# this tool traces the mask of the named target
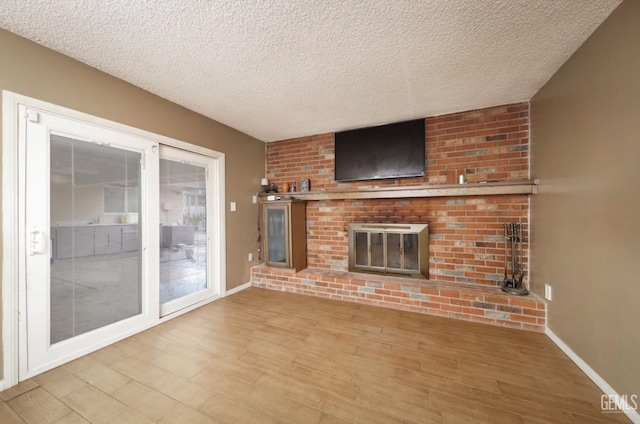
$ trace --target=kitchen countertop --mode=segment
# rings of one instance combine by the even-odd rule
[[[62,224],[52,225],[52,228],[59,228],[82,227],[95,227],[116,226],[137,226],[138,224],[115,223],[105,223],[93,224],[85,223],[83,224]]]

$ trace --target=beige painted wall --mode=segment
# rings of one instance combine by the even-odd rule
[[[558,71],[531,100],[532,177],[540,179],[539,194],[532,197],[532,282],[535,293],[544,294],[544,283],[553,285],[553,301],[549,303],[549,327],[620,394],[640,394],[640,205],[640,1],[626,0]]]
[[[257,206],[252,203],[252,197],[260,188],[260,178],[264,176],[265,150],[263,143],[245,134],[200,115],[55,52],[0,29],[0,90],[7,90],[141,129],[212,149],[226,154],[226,177],[227,291],[249,281],[249,265],[246,255],[252,251],[257,258]],[[229,213],[229,201],[237,201],[237,212]]]

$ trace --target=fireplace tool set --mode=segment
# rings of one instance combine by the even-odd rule
[[[505,250],[505,261],[504,280],[502,286],[502,291],[518,295],[528,295],[528,291],[523,285],[524,272],[523,263],[523,239],[522,224],[518,223],[512,223],[508,224],[504,224]],[[509,271],[509,262],[510,262],[510,272]]]

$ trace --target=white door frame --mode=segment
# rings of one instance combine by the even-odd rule
[[[217,200],[211,221],[214,225],[212,229],[212,242],[218,253],[210,267],[214,273],[212,282],[218,286],[216,291],[219,295],[158,320],[149,327],[182,314],[226,295],[225,191],[225,154],[216,151],[128,126],[11,92],[3,89],[2,96],[2,236],[2,323],[3,377],[0,381],[0,391],[16,385],[19,381],[18,314],[20,310],[19,285],[24,276],[24,252],[20,252],[20,236],[25,233],[18,226],[24,211],[24,199],[20,199],[19,175],[21,158],[24,158],[24,151],[20,151],[19,135],[24,133],[24,119],[19,114],[20,104],[47,113],[55,114],[150,140],[154,142],[205,155],[216,159],[211,176],[215,183],[215,191],[213,195]],[[118,340],[111,340],[95,347],[94,351]],[[122,335],[121,339],[145,329],[139,328],[126,335]]]

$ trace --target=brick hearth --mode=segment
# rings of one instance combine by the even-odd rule
[[[496,287],[453,283],[432,280],[428,281],[402,277],[394,277],[309,268],[297,273],[293,270],[276,268],[260,265],[252,268],[251,274],[252,285],[268,289],[386,307],[399,310],[408,311],[538,332],[544,332],[546,321],[546,304],[534,295],[523,297],[506,294]]]

